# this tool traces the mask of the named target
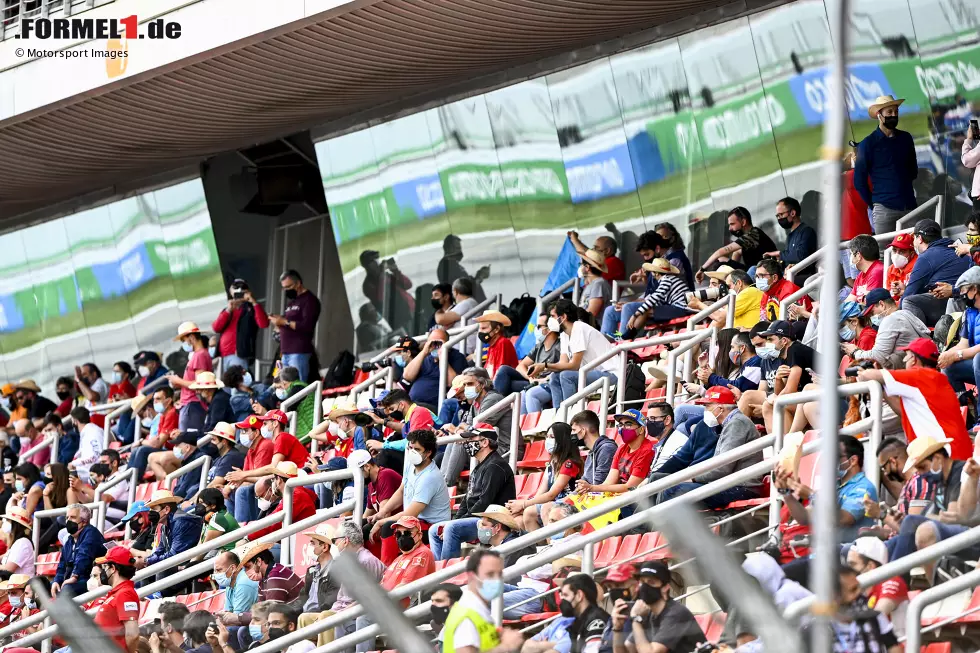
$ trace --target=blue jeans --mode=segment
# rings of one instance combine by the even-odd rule
[[[965,391],[964,383],[969,383],[980,387],[980,354],[971,360],[966,360],[958,361],[943,370],[950,382],[954,390],[959,393]]]
[[[571,397],[578,392],[578,381],[579,373],[577,369],[551,373],[549,380],[549,384],[552,400],[552,407],[557,409],[565,398]],[[609,378],[614,387],[618,381],[616,375],[610,372],[597,369],[593,369],[588,372],[585,379],[586,385],[594,382],[604,376]]]
[[[250,371],[249,361],[234,354],[229,354],[222,357],[222,371],[225,372],[232,367],[236,366],[240,366],[246,371]]]
[[[239,523],[257,520],[259,512],[255,492],[254,485],[246,485],[237,488],[233,494],[234,499],[230,501],[226,502],[226,508],[234,514],[235,518]]]
[[[477,540],[477,525],[480,520],[475,517],[470,517],[443,522],[432,526],[429,531],[431,549],[435,559],[440,560],[446,560],[461,556],[461,543]],[[441,535],[438,534],[441,527]]]
[[[516,392],[520,392],[529,386],[529,381],[522,376],[516,369],[510,366],[504,365],[499,368],[494,376],[493,383],[494,389],[504,397],[508,396]]]
[[[621,333],[625,332],[629,321],[637,311],[643,302],[625,302],[621,311],[616,310],[615,304],[612,304],[605,309],[603,313],[601,325],[601,332],[613,338],[618,330]]]
[[[924,523],[931,523],[936,531],[937,541],[942,541],[969,530],[966,526],[947,524],[919,515],[908,515],[903,519],[899,533],[885,542],[889,555],[889,561],[893,561],[906,556],[916,551],[915,534],[919,526]],[[980,556],[980,545],[974,545],[953,554],[956,558],[975,560]]]
[[[178,414],[178,427],[181,432],[196,429],[199,431],[203,430],[204,421],[206,416],[206,410],[200,402],[192,402],[181,407]]]
[[[308,380],[309,370],[309,366],[312,354],[282,354],[281,359],[283,366],[295,367],[299,373],[299,379],[305,382]]]
[[[683,404],[677,406],[674,410],[674,420],[678,430],[690,438],[689,428],[687,422],[693,418],[702,419],[704,412],[704,406],[689,404]]]
[[[700,501],[704,506],[710,509],[723,508],[732,502],[758,498],[759,496],[758,489],[736,486],[720,492]],[[663,491],[661,502],[670,500],[699,488],[705,484],[691,482],[685,482]]]
[[[133,450],[128,463],[129,467],[137,469],[136,483],[141,483],[147,467],[149,454],[165,451],[165,449],[158,449],[147,446],[139,446]]]
[[[523,395],[522,402],[522,413],[537,413],[550,406],[552,401],[552,394],[548,383],[543,383],[526,389]]]
[[[504,619],[511,620],[516,620],[528,614],[536,614],[542,612],[542,599],[539,598],[514,608],[510,607],[517,603],[528,599],[540,593],[533,589],[507,585],[503,596],[504,602]]]

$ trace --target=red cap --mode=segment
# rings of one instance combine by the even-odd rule
[[[729,388],[722,386],[713,386],[707,390],[707,394],[702,398],[698,399],[693,403],[700,404],[726,404],[731,405],[738,404],[734,394]]]
[[[939,356],[939,352],[937,346],[934,341],[928,338],[917,338],[911,342],[907,347],[900,348],[899,351],[910,351],[926,360],[934,362],[938,360]]]
[[[913,234],[909,233],[903,233],[895,236],[890,245],[893,248],[907,250],[913,249]]]
[[[272,420],[276,421],[285,426],[288,425],[289,421],[286,415],[280,410],[272,410],[267,412],[264,416],[260,416],[259,419],[262,421],[268,421]]]
[[[111,563],[126,566],[135,566],[135,561],[129,548],[121,546],[116,546],[108,550],[105,556],[96,559],[94,564]]]
[[[619,564],[609,570],[605,577],[605,580],[611,582],[626,582],[632,579],[634,572],[633,566],[629,564]]]
[[[417,529],[421,530],[421,524],[418,518],[413,516],[403,516],[396,521],[394,525],[395,527],[399,527],[398,526],[410,529]]]
[[[235,424],[236,427],[240,429],[259,429],[261,426],[261,418],[256,415],[250,415],[242,421]]]

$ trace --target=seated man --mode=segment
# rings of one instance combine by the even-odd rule
[[[755,287],[763,293],[760,302],[760,319],[771,322],[779,319],[779,309],[781,300],[800,290],[799,286],[783,277],[783,268],[779,261],[772,259],[763,259],[758,265],[755,277]],[[799,300],[799,305],[806,314],[813,312],[812,301],[806,295]]]
[[[803,389],[813,381],[809,370],[814,368],[816,352],[811,348],[795,340],[791,324],[786,321],[777,321],[770,324],[769,328],[760,334],[767,339],[767,350],[765,354],[760,353],[760,357],[777,358],[786,361],[776,370],[775,379],[774,394],[768,397],[762,408],[763,417],[766,425],[767,432],[772,432],[773,410],[775,396],[795,393]],[[786,407],[784,424],[792,424],[795,413],[795,407]]]
[[[889,618],[893,625],[896,636],[901,638],[905,633],[905,616],[909,600],[909,588],[902,575],[897,575],[874,586],[868,593],[868,607]],[[884,542],[874,537],[859,537],[849,549],[846,558],[848,566],[860,575],[869,572],[889,563],[889,554]]]
[[[627,324],[627,331],[623,333],[623,339],[633,339],[647,323],[659,323],[690,315],[694,312],[687,307],[687,295],[689,288],[683,276],[682,271],[665,259],[657,258],[650,262],[642,264],[643,269],[653,274],[657,284],[656,291],[644,300]]]
[[[759,360],[760,373],[761,377],[757,388],[743,390],[738,400],[739,411],[751,418],[761,418],[763,414],[763,407],[768,397],[774,393],[776,373],[784,363],[777,351],[769,349],[766,338],[761,335],[769,329],[771,323],[767,321],[760,321],[749,332],[750,341]]]
[[[902,350],[917,338],[931,338],[931,333],[924,323],[910,311],[900,309],[888,290],[881,288],[876,288],[867,293],[865,299],[867,305],[863,316],[871,316],[872,325],[879,327],[873,348],[869,350],[862,350],[852,343],[841,344],[842,351],[858,362],[871,360],[883,367],[896,368],[901,366]]]
[[[216,457],[217,451],[214,445],[209,442],[199,447],[198,442],[203,435],[195,430],[188,430],[174,440],[175,445],[172,454],[181,463],[178,468],[188,466],[202,457]],[[185,473],[176,480],[174,491],[178,496],[185,497],[189,502],[197,492],[201,481],[201,466]],[[151,469],[155,464],[151,456]]]
[[[687,442],[689,437],[687,433],[678,429],[675,423],[675,413],[667,402],[659,401],[649,405],[647,412],[647,426],[650,437],[658,440],[651,466],[651,479],[673,455],[679,449]]]
[[[212,580],[218,588],[225,590],[224,610],[215,613],[216,617],[227,625],[238,625],[237,615],[246,611],[257,601],[258,593],[258,583],[250,579],[242,567],[238,553],[234,551],[223,551],[216,556]]]
[[[272,460],[274,446],[272,442],[259,434],[262,423],[258,415],[251,415],[235,425],[239,430],[240,442],[246,450],[244,466],[239,470],[234,469],[225,473],[225,482],[221,487],[228,509],[239,522],[253,521],[257,517],[258,511],[254,501],[254,482],[250,480],[235,481],[230,475],[238,471],[248,472],[269,466]],[[236,502],[239,490],[242,490],[242,502]]]
[[[762,379],[761,358],[757,355],[749,332],[738,332],[732,338],[731,348],[728,353],[730,359],[736,366],[728,378],[716,374],[708,374],[703,378],[699,377],[708,387],[717,386],[727,387],[733,390],[736,400],[746,391],[758,389]]]
[[[496,431],[488,425],[476,425],[473,430],[462,434],[466,439],[465,444],[468,455],[477,461],[471,473],[466,494],[453,520],[437,524],[429,532],[433,555],[441,561],[461,556],[461,543],[477,539],[479,533],[478,524],[481,518],[476,515],[491,505],[504,505],[516,497],[514,475],[507,462],[497,452],[497,442]]]
[[[851,264],[860,272],[855,279],[853,289],[845,301],[865,304],[868,293],[874,289],[884,289],[884,267],[880,259],[880,250],[877,240],[872,236],[865,234],[860,234],[852,238],[849,244]]]
[[[444,329],[436,328],[429,332],[425,345],[407,364],[402,373],[402,380],[410,383],[409,396],[413,402],[424,405],[434,410],[438,404],[438,392],[440,368],[439,358],[441,349],[449,337]],[[451,382],[453,378],[467,367],[466,359],[457,349],[451,348],[446,350],[449,357],[447,383]]]
[[[212,436],[212,442],[216,449],[217,456],[212,462],[207,478],[207,487],[222,489],[226,482],[225,475],[236,469],[242,469],[245,463],[245,456],[236,448],[237,441],[236,430],[233,424],[220,422],[207,434]]]
[[[491,379],[496,374],[497,370],[503,366],[516,367],[519,363],[514,345],[505,333],[505,328],[511,326],[511,320],[498,310],[488,310],[474,320],[479,326],[478,337],[486,352],[483,366]]]
[[[112,449],[106,449],[101,452],[98,463],[99,469],[94,464],[90,472],[93,476],[91,484],[84,484],[78,476],[69,476],[69,487],[67,493],[68,503],[90,503],[94,501],[94,489],[103,482],[116,478],[119,473],[120,457],[118,450]],[[120,482],[103,493],[103,498],[108,498],[110,502],[110,510],[108,514],[111,518],[118,520],[123,516],[128,508],[128,498],[130,487],[129,479]]]
[[[573,416],[569,424],[572,435],[578,439],[588,452],[585,459],[581,479],[591,484],[598,484],[604,481],[609,474],[618,447],[615,441],[607,437],[596,413],[590,410],[584,410]]]
[[[965,383],[976,385],[980,376],[980,336],[980,309],[977,305],[980,301],[980,267],[972,267],[956,281],[956,289],[961,297],[966,303],[966,309],[962,318],[959,341],[947,351],[940,355],[938,367],[946,374],[958,394],[965,390]]]
[[[727,275],[724,279],[724,283],[729,287],[729,293],[736,294],[735,311],[733,326],[739,329],[751,329],[761,321],[760,306],[763,294],[754,284],[754,280],[743,270],[729,268]],[[719,310],[711,315],[713,325],[720,329],[727,327],[728,307]],[[705,274],[718,274],[718,272],[713,272]],[[720,270],[729,266],[721,266]]]
[[[942,229],[938,223],[930,219],[922,219],[916,223],[913,233],[913,246],[918,253],[918,257],[907,281],[901,302],[902,308],[911,312],[930,328],[947,312],[948,299],[954,295],[953,285],[974,264],[969,257],[959,257],[953,247],[954,243],[951,239],[942,237]]]
[[[324,421],[314,427],[309,433],[310,437],[326,447],[334,449],[334,456],[347,459],[354,451],[363,451],[367,453],[366,442],[369,435],[375,435],[372,430],[357,425],[355,420],[361,413],[354,404],[348,403],[334,407],[326,417]]]
[[[531,386],[532,381],[547,377],[531,377],[529,371],[534,364],[556,363],[560,360],[559,334],[551,331],[547,328],[548,314],[538,315],[535,331],[535,346],[519,363],[516,368],[504,365],[498,369],[493,379],[494,389],[505,398],[515,392],[525,391],[523,398],[523,413],[536,413],[551,405],[551,394],[547,383]]]
[[[70,414],[74,428],[79,434],[79,448],[75,457],[69,465],[69,469],[74,469],[83,481],[90,481],[89,474],[89,468],[98,461],[105,439],[105,435],[103,429],[91,422],[91,416],[87,408],[79,406],[73,409]]]
[[[616,254],[618,246],[616,239],[607,235],[601,235],[595,239],[592,250],[600,254],[601,259],[606,268],[601,277],[611,284],[614,280],[622,281],[625,276],[625,267],[623,262]],[[569,231],[567,235],[579,256],[584,256],[589,249],[582,241],[577,231]]]
[[[839,443],[840,455],[840,463],[838,472],[839,484],[837,491],[837,501],[839,509],[837,534],[839,543],[853,542],[857,537],[860,529],[874,526],[874,520],[865,515],[864,497],[868,496],[872,501],[877,501],[877,490],[863,473],[864,446],[855,437],[841,434]],[[802,525],[811,525],[810,508],[804,507],[803,503],[812,497],[813,491],[790,474],[780,473],[775,480],[776,486],[780,489],[786,506],[795,520]]]
[[[270,543],[250,545],[243,549],[240,556],[242,568],[250,579],[258,583],[259,589],[258,596],[260,601],[278,601],[284,603],[295,601],[300,595],[304,580],[276,561],[271,551],[273,545]],[[238,615],[238,626],[248,626],[252,620],[252,611]]]
[[[103,555],[106,551],[102,533],[90,523],[92,515],[91,509],[83,505],[75,504],[68,506],[66,516],[66,529],[69,536],[63,544],[57,570],[51,586],[52,596],[57,596],[63,589],[71,595],[77,596],[87,591],[87,583],[95,559]]]
[[[168,490],[155,490],[151,496],[151,500],[145,504],[155,515],[155,522],[159,524],[161,534],[157,546],[149,556],[136,558],[136,565],[139,570],[189,550],[199,543],[203,527],[203,520],[201,516],[180,511],[178,505],[183,499]],[[173,595],[179,593],[183,588],[182,584],[171,587],[167,591]],[[169,571],[157,575],[157,580],[161,580]]]
[[[615,416],[619,438],[625,443],[619,447],[612,461],[608,477],[600,484],[592,484],[581,478],[576,484],[576,492],[605,492],[613,494],[624,493],[640,485],[649,473],[653,457],[653,442],[646,437],[645,420],[638,409],[631,409]],[[629,506],[621,509],[621,518],[632,514],[633,507]]]
[[[283,461],[274,468],[268,480],[268,488],[263,498],[270,505],[276,506],[263,516],[284,511],[282,499],[286,482],[298,476],[298,467],[291,461]],[[290,517],[291,523],[296,523],[313,516],[317,509],[317,499],[315,493],[307,487],[303,486],[293,487],[292,513]],[[281,528],[281,524],[275,524],[247,535],[248,541],[254,541]],[[256,484],[256,494],[260,493],[260,486]]]
[[[728,387],[715,386],[709,389],[704,398],[696,400],[696,403],[706,406],[702,423],[710,429],[721,429],[711,457],[718,457],[731,450],[748,443],[757,437],[758,433],[753,422],[738,410],[734,394]],[[681,483],[664,491],[661,496],[661,501],[666,501],[691,491],[762,461],[763,457],[761,452],[716,468],[697,476],[690,482]],[[707,498],[701,501],[707,508],[723,508],[732,502],[758,498],[762,479],[753,479]],[[669,466],[676,458],[678,465],[688,452],[679,452],[667,462]]]
[[[658,284],[652,272],[647,271],[642,267],[630,275],[630,283],[635,284],[645,283],[645,291],[638,301],[620,301],[607,307],[604,312],[601,324],[601,332],[611,338],[627,331],[629,321],[640,307],[645,299],[653,295]],[[650,230],[640,235],[635,249],[646,264],[661,255],[668,245],[658,232]]]

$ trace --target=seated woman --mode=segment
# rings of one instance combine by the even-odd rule
[[[24,463],[14,468],[15,480],[15,491],[8,503],[8,511],[10,506],[17,506],[25,511],[29,520],[33,519],[34,512],[43,505],[42,501],[45,484],[42,480],[38,467],[31,463]]]
[[[548,491],[528,500],[514,499],[508,502],[507,507],[525,531],[530,532],[542,527],[542,513],[552,502],[564,499],[574,489],[574,483],[581,473],[583,467],[577,438],[573,438],[570,425],[562,422],[554,422],[549,429],[545,442],[545,448],[551,457],[546,467]]]

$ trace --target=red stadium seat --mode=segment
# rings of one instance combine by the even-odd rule
[[[542,490],[542,486],[546,483],[546,475],[543,471],[515,477],[515,483],[519,483],[518,479],[522,476],[526,477],[517,493],[516,499],[525,500],[533,498],[539,494]]]
[[[541,412],[535,412],[533,413],[528,413],[522,416],[521,429],[527,431],[532,430],[536,428],[541,418]]]
[[[35,570],[38,575],[54,577],[57,572],[57,566],[60,561],[61,552],[54,552],[52,553],[37,555]]]
[[[703,614],[695,615],[695,618],[702,630],[705,636],[705,640],[709,642],[717,642],[721,635],[725,625],[726,619],[725,613],[713,613],[711,614]]]
[[[154,491],[165,488],[165,481],[154,481],[147,483],[143,483],[137,486],[135,496],[135,501],[149,501]]]
[[[616,536],[601,540],[598,547],[595,551],[594,566],[597,568],[603,568],[613,564],[617,557],[617,553],[622,541],[622,537]]]
[[[952,653],[952,643],[948,642],[936,642],[920,648],[920,653]]]
[[[460,558],[454,558],[447,560],[435,560],[435,567],[437,571],[453,565],[463,560]],[[458,585],[466,585],[467,579],[465,572],[444,582],[446,582]]]
[[[550,457],[545,448],[545,444],[544,440],[532,441],[526,446],[524,457],[517,465],[519,469],[544,469],[549,461]]]
[[[666,538],[658,532],[654,532],[644,534],[637,548],[636,554],[645,554],[635,560],[638,562],[668,559],[670,556],[669,548],[664,548],[654,551],[656,548],[667,544]]]

